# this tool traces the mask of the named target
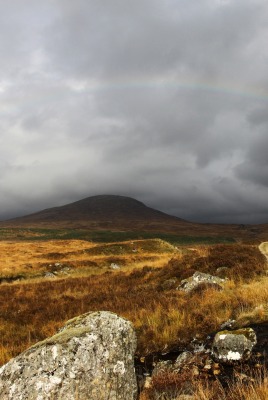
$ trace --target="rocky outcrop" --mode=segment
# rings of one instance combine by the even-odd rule
[[[137,387],[134,369],[134,354],[136,347],[136,336],[131,324],[127,321],[110,312],[95,312],[85,314],[69,321],[58,334],[42,342],[38,343],[9,362],[0,369],[0,400],[48,400],[52,399],[77,400],[135,400],[137,393]]]
[[[212,353],[215,359],[222,363],[223,362],[229,364],[231,364],[236,361],[244,361],[248,360],[251,354],[253,348],[257,342],[257,338],[255,333],[253,329],[249,328],[237,329],[239,330],[229,331],[227,330],[218,332],[214,338],[212,349]]]
[[[192,292],[199,289],[204,289],[213,288],[217,290],[221,290],[223,289],[223,285],[226,281],[225,279],[221,279],[221,278],[197,271],[193,275],[193,276],[182,281],[181,282],[177,289],[188,293]]]

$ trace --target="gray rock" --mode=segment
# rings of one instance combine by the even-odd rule
[[[235,327],[236,320],[235,320],[230,319],[226,321],[220,325],[220,329],[231,329]]]
[[[35,345],[10,361],[0,369],[0,400],[59,400],[135,400],[137,393],[137,386],[134,368],[134,354],[136,347],[136,336],[131,324],[127,321],[110,312],[95,312],[82,315],[69,321],[59,333],[52,337]]]
[[[111,269],[115,270],[119,270],[120,268],[120,266],[115,263],[111,263],[110,268]]]
[[[63,267],[60,272],[61,274],[65,275],[69,275],[69,273],[71,270],[71,268],[69,267]]]
[[[215,336],[213,343],[212,351],[212,355],[218,362],[222,363],[231,364],[237,361],[245,361],[249,359],[253,348],[257,341],[256,335],[253,329],[249,328],[237,329],[239,330],[230,331],[226,330],[218,332]]]
[[[193,276],[182,281],[177,289],[185,292],[189,293],[195,290],[199,287],[205,286],[206,288],[211,287],[217,289],[223,289],[223,285],[226,281],[225,279],[221,279],[221,278],[197,271],[193,275]]]
[[[54,266],[58,268],[62,266],[62,264],[57,262],[57,263],[54,264]]]
[[[50,272],[46,272],[44,275],[45,278],[56,278],[56,275],[55,274]]]
[[[195,354],[200,353],[206,352],[205,345],[206,344],[202,341],[196,338],[192,338],[194,339],[190,342],[189,347]]]
[[[188,351],[184,351],[179,355],[175,361],[174,367],[178,369],[185,366],[193,361],[195,357],[192,353]]]

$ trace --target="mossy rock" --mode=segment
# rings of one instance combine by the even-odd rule
[[[228,364],[232,364],[236,362],[242,362],[247,360],[250,358],[253,347],[257,344],[257,339],[255,331],[251,328],[244,328],[240,329],[231,331],[225,330],[219,332],[215,335],[212,348],[212,353],[215,359],[219,362]]]

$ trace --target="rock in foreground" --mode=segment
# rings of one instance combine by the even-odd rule
[[[69,321],[59,333],[52,337],[35,345],[10,361],[0,369],[0,400],[47,400],[51,399],[78,400],[135,400],[137,393],[137,387],[133,360],[136,347],[136,336],[131,324],[127,321],[110,312],[95,312],[88,313]]]
[[[257,338],[255,333],[253,329],[249,328],[245,328],[232,331],[222,331],[217,333],[214,339],[212,353],[215,358],[220,362],[231,364],[236,361],[245,361],[249,359],[251,352],[253,348],[257,342]]]

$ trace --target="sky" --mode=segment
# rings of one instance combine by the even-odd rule
[[[150,206],[191,221],[229,223],[268,223],[268,2],[263,0],[5,0],[0,1],[0,220],[27,214],[50,207],[62,205],[90,196],[101,194],[115,194],[133,197]]]

